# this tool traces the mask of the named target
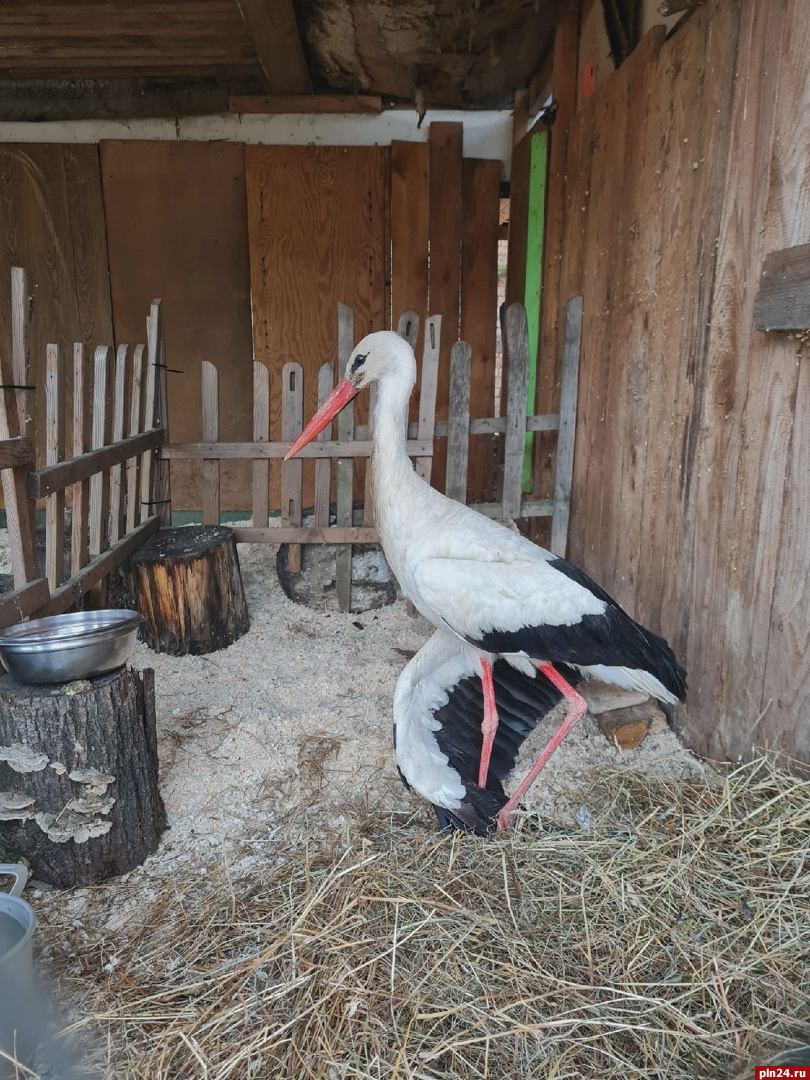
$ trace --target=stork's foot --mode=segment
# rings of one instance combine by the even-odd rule
[[[567,712],[566,717],[550,740],[547,746],[498,815],[497,822],[498,830],[509,827],[512,814],[519,801],[534,782],[542,769],[562,741],[587,710],[587,705],[583,697],[549,664],[537,664],[540,671],[560,690],[567,702]]]

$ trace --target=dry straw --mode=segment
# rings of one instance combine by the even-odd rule
[[[513,833],[488,840],[441,836],[412,823],[366,822],[343,853],[313,856],[301,850],[280,866],[243,876],[206,877],[203,887],[167,881],[161,898],[118,931],[85,916],[86,941],[52,912],[44,928],[57,974],[80,1019],[71,1028],[74,1037],[106,1047],[98,1075],[125,1078],[383,1078],[393,1080],[597,1077],[648,1080],[730,1076],[752,1063],[810,1040],[810,785],[765,757],[737,769],[717,787],[655,784],[625,775],[601,781],[589,804],[602,807],[591,827],[573,832],[535,830],[524,820]]]

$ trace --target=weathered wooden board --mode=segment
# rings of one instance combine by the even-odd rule
[[[116,340],[135,343],[145,341],[145,320],[154,297],[161,297],[168,370],[169,421],[172,438],[180,442],[199,439],[201,410],[201,358],[215,363],[221,374],[220,425],[223,439],[249,439],[252,428],[252,350],[244,155],[241,144],[131,141],[101,143],[101,157]],[[172,501],[175,509],[202,508],[202,464],[177,462],[172,469]],[[222,466],[221,491],[223,509],[247,509],[251,503],[251,468],[249,462],[230,462]]]
[[[450,351],[453,343],[459,337],[461,292],[462,198],[463,161],[462,156],[462,124],[453,122],[433,122],[429,132],[429,189],[430,197],[429,220],[429,245],[430,255],[429,280],[430,314],[442,317],[442,336],[438,374],[436,418],[446,420],[449,391]],[[436,443],[433,467],[433,485],[443,491],[446,466],[446,445]]]
[[[768,253],[764,261],[755,308],[755,327],[759,330],[810,330],[810,244],[799,244]]]
[[[554,412],[558,405],[558,382],[562,345],[564,300],[560,291],[560,277],[564,252],[564,222],[569,180],[567,173],[569,136],[577,99],[577,62],[579,39],[579,11],[570,5],[561,15],[555,29],[552,86],[556,110],[550,133],[543,277],[544,286],[538,357],[536,412]],[[550,493],[553,488],[556,440],[548,438],[534,438],[534,495]],[[548,524],[531,529],[531,536],[546,545],[549,541]],[[508,292],[509,300],[517,299],[513,292]],[[510,220],[510,258],[511,262],[511,224]]]
[[[491,417],[494,412],[495,365],[497,317],[499,211],[500,205],[500,162],[465,158],[463,165],[463,215],[462,228],[460,338],[471,346],[470,416],[474,418]],[[486,436],[471,440],[467,482],[469,500],[488,500],[495,497],[497,466],[495,440]]]
[[[647,625],[667,636],[688,668],[689,698],[679,718],[691,746],[713,757],[733,758],[767,742],[807,759],[810,754],[808,638],[810,591],[806,589],[810,407],[802,345],[788,335],[762,334],[754,328],[755,304],[765,255],[807,242],[810,212],[805,153],[810,112],[810,14],[798,0],[771,6],[748,0],[733,6],[710,0],[667,41],[659,29],[582,105],[571,123],[565,166],[567,179],[561,237],[557,285],[548,276],[542,335],[559,346],[559,317],[566,299],[582,292],[584,312],[577,441],[569,555]],[[559,185],[552,134],[552,196]]]
[[[98,148],[92,145],[69,145],[4,144],[0,148],[0,286],[5,296],[12,265],[26,269],[31,303],[30,336],[31,373],[38,401],[44,402],[46,345],[54,341],[68,357],[76,340],[92,345],[113,342],[105,230],[105,219],[100,180]],[[36,427],[37,461],[45,462],[44,409],[39,409]],[[11,321],[3,319],[0,323],[0,351],[11,356]],[[66,404],[70,415],[72,395],[69,389]]]
[[[386,326],[385,289],[388,262],[385,235],[385,211],[388,150],[377,147],[248,147],[246,157],[251,286],[255,359],[268,365],[272,384],[280,386],[282,364],[292,359],[302,365],[304,376],[304,416],[308,419],[316,410],[319,367],[336,356],[336,312],[339,301],[354,309],[356,338]],[[280,395],[271,398],[271,439],[278,439],[281,426]],[[312,507],[314,475],[305,469],[303,506]],[[271,468],[271,506],[279,507],[279,474]],[[366,419],[366,394],[357,399],[357,416]],[[355,469],[355,491],[362,493],[363,469]]]
[[[412,310],[417,314],[422,328],[429,314],[428,301],[429,209],[430,201],[429,174],[429,149],[427,144],[393,141],[391,147],[391,298],[393,319],[398,320],[403,311]],[[416,422],[418,402],[415,395],[410,402],[410,419]],[[418,362],[421,355],[422,337],[418,336],[412,343]]]

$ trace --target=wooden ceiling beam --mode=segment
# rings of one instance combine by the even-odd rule
[[[1,81],[0,121],[30,122],[99,119],[129,119],[149,117],[173,117],[225,113],[228,109],[229,96],[233,94],[246,95],[256,94],[261,87],[261,76],[223,79],[215,77],[163,78],[21,79]]]
[[[308,94],[312,92],[312,85],[307,62],[297,24],[292,0],[236,0],[266,78],[270,93],[274,95]]]
[[[298,114],[307,113],[334,114],[376,114],[382,112],[382,98],[377,95],[324,95],[303,94],[299,95],[275,96],[233,95],[229,97],[228,106],[230,112],[243,114],[252,113],[272,115],[290,113]]]

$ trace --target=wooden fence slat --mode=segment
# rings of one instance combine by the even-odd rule
[[[505,416],[493,418],[478,418],[469,420],[469,435],[505,433],[507,421]],[[526,432],[549,431],[557,431],[559,427],[559,414],[545,414],[526,418]],[[436,421],[433,437],[447,437],[449,428],[448,421]],[[366,425],[357,425],[354,432],[355,440],[361,442],[368,440],[368,429]],[[418,425],[415,421],[408,424],[408,436],[409,442],[415,442],[418,430]]]
[[[415,349],[419,331],[420,322],[419,317],[415,311],[410,310],[406,310],[399,316],[397,327],[397,333],[407,341],[413,350]]]
[[[208,361],[202,361],[202,436],[205,441],[217,442],[219,437],[219,394],[218,371],[215,365]],[[220,525],[220,464],[219,459],[203,459],[203,503],[204,523],[208,525]]]
[[[116,349],[113,400],[112,443],[118,443],[123,440],[125,427],[125,410],[129,345],[123,344]],[[112,545],[120,539],[124,529],[124,515],[123,462],[113,466],[110,471],[110,529],[109,540]]]
[[[28,500],[25,468],[2,469],[0,476],[3,489],[13,577],[15,585],[18,589],[35,577],[33,521],[34,508]],[[0,377],[6,387],[30,385],[28,366],[28,307],[27,280],[24,270],[13,266],[11,274],[12,353],[11,364],[0,356]],[[29,407],[28,391],[5,389],[0,392],[0,439],[29,438],[33,435],[32,426],[33,409]]]
[[[33,441],[29,438],[16,437],[12,439],[0,439],[0,469],[4,469],[22,466],[33,467],[35,460]]]
[[[20,267],[12,267],[11,273],[12,368],[15,386],[27,389],[19,389],[15,392],[18,421],[18,434],[22,436],[33,436],[34,409],[34,390],[27,388],[32,386],[29,334],[30,328],[30,302],[26,270]]]
[[[89,438],[89,416],[87,389],[87,347],[81,343],[75,343],[73,350],[73,455],[78,458],[88,450]],[[72,509],[71,574],[75,576],[89,561],[89,473],[86,478],[82,478],[73,483],[71,497]]]
[[[471,367],[471,348],[466,342],[458,341],[451,347],[451,357],[447,442],[447,459],[445,493],[448,497],[463,503],[467,502],[467,481],[469,446],[469,422]]]
[[[231,442],[209,443],[178,443],[162,446],[161,454],[164,458],[189,460],[209,458],[230,459],[282,459],[290,448],[290,442]],[[368,457],[371,451],[371,444],[368,440],[354,441],[344,443],[337,441],[313,442],[302,448],[296,455],[296,459],[327,457],[347,458]],[[406,449],[410,457],[429,456],[433,442],[420,440],[407,440]],[[154,436],[157,443],[162,442],[160,429],[155,429]],[[138,439],[147,439],[145,433]]]
[[[110,400],[111,348],[107,346],[100,346],[95,349],[91,445],[94,450],[110,444],[111,410],[107,407]],[[89,552],[92,562],[108,547],[109,527],[109,503],[110,487],[109,472],[104,468],[90,478],[90,509]],[[92,606],[106,607],[108,581],[102,580],[93,588]]]
[[[560,395],[559,431],[557,446],[556,472],[550,546],[552,553],[565,558],[567,545],[574,458],[577,410],[579,365],[582,327],[583,297],[579,294],[567,302],[566,309]]]
[[[55,465],[64,457],[65,445],[64,418],[64,366],[62,350],[58,344],[48,344],[46,348],[45,403],[46,465]],[[65,495],[62,489],[47,496],[45,513],[46,521],[46,542],[45,561],[46,575],[50,589],[54,590],[64,579],[64,527]]]
[[[154,355],[157,359],[156,382],[156,423],[164,429],[166,441],[169,439],[167,373],[165,351],[165,340],[164,327],[160,308],[161,300],[155,299],[151,306],[151,317],[156,327]],[[155,471],[153,487],[154,510],[159,514],[161,525],[171,526],[171,507],[170,462],[158,458],[154,465]]]
[[[526,402],[529,360],[528,331],[526,313],[522,305],[515,303],[506,308],[505,323],[505,359],[508,365],[507,424],[505,438],[502,501],[502,515],[505,520],[516,520],[521,514],[522,474],[526,426]]]
[[[356,544],[370,544],[379,543],[379,535],[376,527],[357,526],[353,527],[282,527],[262,528],[234,527],[234,536],[237,543],[268,543],[349,545]]]
[[[96,557],[76,575],[72,577],[53,593],[48,604],[42,613],[49,615],[61,613],[80,603],[83,596],[92,591],[95,598],[99,591],[98,586],[106,587],[108,574],[160,528],[159,515],[152,515],[112,546]]]
[[[257,442],[268,442],[270,429],[270,385],[269,370],[265,364],[254,360],[253,440]],[[252,471],[252,527],[267,527],[269,519],[269,459],[253,460]]]
[[[374,510],[372,488],[372,477],[371,462],[370,457],[366,462],[364,488],[363,517],[363,525],[370,526],[374,525]],[[373,438],[373,420],[379,386],[375,380],[369,387],[368,423],[367,427],[369,440]]]
[[[338,457],[336,477],[336,524],[340,527],[351,527],[353,523],[353,463],[351,457]],[[354,312],[349,306],[338,303],[338,373],[342,376],[354,346]],[[338,549],[336,556],[336,588],[339,610],[346,612],[351,608],[351,546],[347,545]],[[338,441],[349,441],[353,438],[354,424],[354,403],[349,403],[339,414],[337,422]]]
[[[553,510],[553,499],[543,499],[534,501],[522,501],[519,516],[522,518],[551,517]],[[485,516],[492,518],[503,518],[503,504],[499,502],[477,502],[472,504],[472,508]]]
[[[22,621],[29,616],[39,612],[48,603],[50,595],[47,580],[43,578],[39,578],[5,595],[0,602],[0,628],[8,627]]]
[[[418,439],[432,441],[434,436],[436,403],[438,383],[441,328],[441,315],[428,317],[425,327],[424,343],[420,386],[418,432]],[[432,450],[430,455],[418,458],[416,462],[416,472],[430,484],[433,457]]]
[[[147,336],[146,369],[143,430],[149,433],[156,425],[156,404],[157,370],[156,364],[158,324],[150,315],[147,319]],[[140,518],[151,515],[155,510],[152,479],[154,460],[154,453],[150,450],[142,453],[140,469]]]
[[[135,455],[153,451],[161,446],[163,441],[162,429],[156,428],[124,439],[120,443],[89,451],[53,466],[47,466],[28,474],[28,493],[31,498],[44,498],[55,491],[91,477],[102,469],[109,469]],[[217,456],[206,452],[208,444],[192,444],[201,446],[201,451],[193,457]]]
[[[292,441],[299,435],[303,428],[303,368],[299,363],[289,362],[282,367],[282,395],[281,399],[282,417],[282,439]],[[291,526],[300,526],[302,518],[302,461],[295,459],[282,463],[281,488],[281,519],[284,524]],[[295,573],[300,572],[301,558],[300,545],[295,544],[290,546],[288,553],[288,569]]]
[[[314,526],[319,527],[328,527],[329,521],[332,461],[328,459],[316,459],[315,473]],[[320,407],[332,391],[334,384],[334,366],[330,363],[326,363],[320,368],[318,376],[318,406]],[[332,432],[332,423],[330,422],[317,437],[316,441],[321,443],[331,440]]]
[[[143,407],[143,369],[145,344],[137,344],[133,354],[130,408],[130,415],[128,437],[139,434],[141,430]],[[125,528],[128,533],[141,521],[139,486],[139,457],[133,456],[128,460],[126,470],[126,509]]]

